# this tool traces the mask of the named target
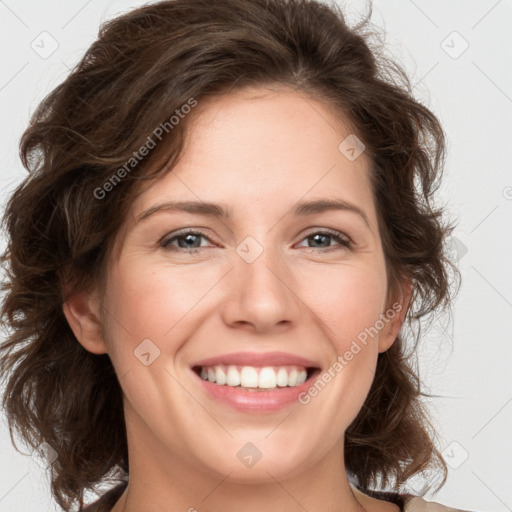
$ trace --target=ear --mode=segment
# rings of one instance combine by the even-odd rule
[[[97,354],[102,354],[107,352],[107,348],[103,338],[101,321],[99,300],[93,295],[84,291],[80,291],[75,293],[64,302],[63,307],[64,314],[69,324],[77,339],[84,348],[90,352]]]
[[[380,333],[378,343],[379,353],[388,350],[396,339],[402,326],[406,316],[410,301],[412,292],[412,283],[410,279],[403,280],[398,299],[391,303],[383,314],[383,320],[385,324]]]

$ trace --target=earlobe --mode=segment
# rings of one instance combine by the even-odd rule
[[[379,353],[389,349],[396,339],[405,320],[412,293],[412,284],[411,280],[405,280],[401,288],[401,296],[386,310],[385,315],[389,318],[379,336],[379,344],[378,342]]]
[[[102,331],[99,301],[93,296],[83,291],[74,294],[63,303],[63,312],[69,324],[77,339],[84,348],[90,352],[97,354],[102,354],[108,352],[103,338]]]

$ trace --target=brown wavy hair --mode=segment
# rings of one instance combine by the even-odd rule
[[[44,441],[59,455],[51,467],[52,491],[58,504],[67,510],[76,502],[83,505],[84,493],[113,475],[125,480],[129,470],[121,388],[108,355],[87,352],[76,339],[63,314],[62,305],[73,291],[103,285],[108,257],[131,204],[142,183],[167,173],[182,151],[187,119],[166,130],[164,141],[148,157],[133,163],[134,154],[154,136],[155,128],[189,103],[249,86],[284,85],[339,112],[366,146],[391,295],[405,277],[414,285],[405,321],[412,327],[452,304],[450,270],[461,276],[444,251],[453,226],[444,221],[445,208],[433,204],[445,160],[445,137],[437,117],[413,97],[411,84],[402,67],[386,55],[378,30],[369,22],[373,6],[357,26],[349,27],[339,7],[309,0],[176,0],[150,4],[104,23],[96,40],[67,78],[40,103],[20,141],[20,157],[29,174],[10,196],[2,222],[8,244],[2,257],[6,273],[1,318],[10,333],[0,349],[0,362],[6,385],[3,401],[13,444],[17,433],[33,449]],[[415,357],[421,329],[412,329],[408,340],[401,331],[392,347],[379,355],[374,383],[360,412],[346,432],[346,465],[364,489],[377,486],[398,489],[413,475],[435,470],[445,484],[448,467],[436,447],[436,434],[428,415]],[[128,162],[132,163],[121,179],[112,179],[117,172]]]

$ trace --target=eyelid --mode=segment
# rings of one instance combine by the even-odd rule
[[[180,230],[165,234],[157,243],[165,248],[165,243],[170,241],[176,238],[184,236],[188,234],[197,234],[202,236],[210,242],[214,243],[211,237],[201,228],[188,227]],[[178,251],[183,248],[176,248]],[[198,248],[194,248],[197,250]]]
[[[313,227],[305,233],[302,237],[303,239],[310,235],[319,233],[332,235],[339,237],[345,241],[352,244],[353,242],[351,238],[343,232],[335,229],[323,227]]]

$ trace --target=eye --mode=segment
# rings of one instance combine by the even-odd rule
[[[196,253],[204,246],[201,246],[201,238],[212,242],[206,235],[206,234],[199,230],[187,230],[166,239],[165,238],[160,242],[160,246],[167,249],[180,252]],[[177,241],[178,246],[172,244]]]
[[[210,239],[203,231],[195,229],[191,229],[183,231],[168,238],[164,238],[160,243],[161,247],[171,251],[191,253],[195,253],[208,246],[201,245],[201,239],[206,240],[211,243]],[[323,252],[328,252],[339,249],[340,247],[349,248],[352,246],[351,240],[341,232],[324,228],[320,231],[313,232],[307,235],[303,240],[311,241],[315,245],[307,247],[311,249],[323,249]],[[338,243],[332,246],[332,240]]]
[[[329,241],[334,241],[338,242],[338,245],[341,245],[346,248],[350,248],[352,244],[350,239],[342,233],[334,230],[325,229],[311,233],[302,240],[312,240],[316,246],[310,247],[308,248],[316,249],[314,248],[327,249],[327,251],[322,252],[328,252],[339,249],[336,245],[332,246]],[[315,244],[321,244],[319,246]]]

